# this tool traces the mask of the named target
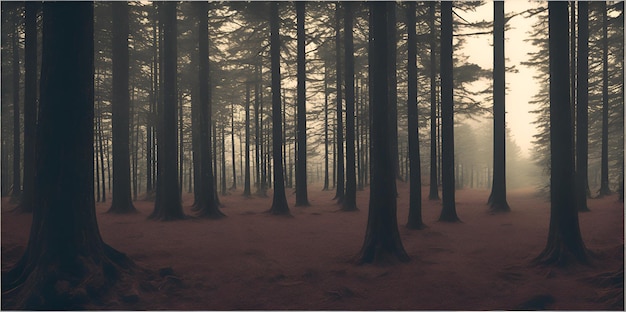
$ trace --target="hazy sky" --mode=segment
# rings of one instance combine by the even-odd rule
[[[514,66],[520,71],[516,73],[506,73],[506,82],[509,89],[506,96],[506,118],[507,126],[511,129],[514,139],[521,148],[525,156],[529,156],[529,151],[533,147],[531,142],[536,131],[535,127],[532,123],[536,117],[529,112],[537,107],[528,104],[538,88],[537,82],[532,78],[536,71],[520,64],[528,58],[527,53],[535,50],[534,46],[524,40],[529,38],[528,32],[535,21],[535,18],[525,18],[521,16],[516,16],[509,21],[510,30],[505,32],[505,56],[509,59],[505,62],[507,67]],[[464,53],[469,56],[469,61],[477,64],[486,69],[492,69],[493,59],[492,34],[468,37]],[[493,5],[491,1],[487,1],[485,5],[478,8],[476,12],[459,13],[465,19],[471,22],[482,20],[493,21]],[[509,15],[514,12],[520,12],[536,5],[526,0],[506,0],[505,5],[505,14]]]

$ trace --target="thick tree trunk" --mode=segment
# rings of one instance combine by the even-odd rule
[[[280,46],[280,36],[279,32],[280,22],[278,6],[280,4],[276,2],[270,2],[270,29],[271,33],[270,40],[271,71],[272,107],[272,121],[273,165],[274,169],[273,173],[274,191],[272,205],[269,211],[270,214],[277,215],[290,215],[290,213],[286,198],[284,180],[284,170],[282,166],[282,133],[281,128],[282,120],[280,112],[281,104]]]
[[[336,112],[336,154],[337,152],[336,161],[336,193],[334,198],[339,203],[343,202],[345,194],[344,158],[343,133],[343,125],[341,75],[341,49],[340,26],[340,4],[338,1],[336,4],[335,24],[336,42],[335,48],[336,56],[336,99],[337,103]]]
[[[534,259],[534,263],[541,264],[564,266],[573,263],[587,263],[588,259],[586,250],[580,232],[574,192],[574,162],[571,156],[573,152],[570,104],[569,93],[569,67],[568,58],[562,57],[568,53],[568,15],[567,2],[548,2],[549,14],[550,90],[550,124],[551,164],[550,191],[551,205],[550,224],[547,245],[538,257]]]
[[[2,274],[2,309],[53,310],[84,309],[88,305],[104,296],[119,280],[126,279],[123,275],[131,274],[135,268],[134,264],[123,254],[106,245],[100,236],[96,219],[93,192],[93,118],[94,114],[93,71],[93,4],[89,2],[74,3],[70,5],[64,3],[46,2],[43,6],[43,39],[40,116],[37,132],[38,156],[34,214],[29,240],[25,253],[13,269]]]
[[[111,2],[113,20],[112,43],[112,67],[113,71],[112,84],[112,132],[113,138],[112,142],[113,156],[113,184],[111,206],[107,212],[114,213],[133,213],[137,211],[133,205],[131,195],[130,172],[129,122],[130,116],[129,89],[129,57],[128,46],[129,24],[129,10],[127,2]]]
[[[158,112],[161,125],[157,128],[161,132],[158,137],[159,141],[158,154],[159,166],[157,180],[157,194],[153,213],[149,215],[151,219],[166,221],[181,219],[185,217],[182,209],[177,175],[176,120],[177,87],[176,76],[177,68],[176,45],[176,2],[161,2],[159,6],[160,20],[164,28],[163,45],[163,68],[162,72],[163,80],[163,102],[162,109]]]
[[[611,191],[609,187],[608,164],[608,131],[609,127],[608,122],[609,109],[608,74],[608,39],[607,32],[608,25],[606,1],[602,1],[600,8],[602,16],[602,53],[603,57],[602,86],[602,136],[601,140],[602,144],[601,151],[601,172],[599,196],[611,195]]]
[[[304,26],[305,22],[305,2],[296,2],[297,28],[297,136],[296,134],[297,141],[296,184],[296,199],[295,206],[309,206],[307,186],[307,144],[306,121],[306,64],[305,49],[306,45],[305,40],[306,35]]]
[[[590,193],[588,183],[588,85],[588,60],[589,50],[588,46],[589,34],[589,17],[588,2],[582,1],[579,3],[578,18],[578,43],[577,78],[576,133],[576,201],[578,211],[589,211],[587,204],[587,195]]]
[[[21,14],[15,13],[13,23],[12,46],[12,61],[13,113],[13,176],[12,191],[11,195],[13,200],[18,201],[21,196],[21,151],[20,136],[21,132],[20,119],[20,76],[21,72],[20,68],[19,45],[19,27]]]
[[[32,212],[34,208],[36,152],[37,96],[37,13],[40,3],[27,1],[25,4],[25,20],[24,24],[25,32],[25,63],[24,104],[24,162],[23,191],[20,204],[17,209],[20,212],[27,213]]]
[[[430,0],[429,6],[430,52],[430,175],[429,196],[429,200],[439,200],[438,184],[437,149],[437,113],[436,109],[437,105],[436,96],[436,75],[437,69],[435,48],[436,44],[435,13],[435,6],[436,2]]]
[[[409,146],[410,188],[409,211],[407,227],[413,229],[420,229],[424,227],[422,219],[422,204],[420,156],[419,143],[418,106],[417,98],[418,94],[417,59],[416,9],[416,2],[409,2],[406,9],[407,15],[407,32],[408,38],[407,45],[408,63],[407,67],[408,77],[408,92],[407,105]]]
[[[345,70],[346,115],[346,184],[345,195],[341,209],[343,211],[357,211],[356,198],[356,179],[355,138],[355,97],[354,74],[354,55],[353,32],[353,3],[345,1],[344,6],[345,13],[344,18],[344,30]]]
[[[458,222],[459,219],[456,212],[455,203],[455,192],[454,137],[454,119],[453,115],[454,111],[453,88],[453,24],[452,11],[453,3],[450,1],[442,1],[441,6],[441,90],[442,102],[441,107],[442,123],[441,127],[442,147],[442,209],[439,221],[448,222]]]
[[[494,33],[493,37],[494,41],[493,76],[493,117],[494,115],[493,130],[493,181],[491,193],[488,200],[490,206],[489,211],[493,213],[500,212],[509,212],[510,210],[506,197],[506,133],[505,110],[505,62],[504,39],[505,20],[504,7],[504,1],[494,1]]]
[[[401,241],[397,225],[396,206],[396,182],[393,170],[393,157],[389,137],[391,130],[389,126],[390,113],[387,103],[389,101],[387,73],[388,69],[388,25],[386,21],[388,13],[388,5],[384,2],[372,2],[370,6],[372,45],[370,52],[377,62],[372,63],[372,75],[371,86],[373,90],[372,107],[371,141],[370,151],[372,162],[372,174],[368,218],[365,238],[362,248],[356,259],[356,263],[360,264],[376,262],[377,263],[396,260],[405,261],[409,260]]]

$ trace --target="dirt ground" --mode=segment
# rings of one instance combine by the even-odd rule
[[[309,187],[310,208],[292,207],[295,200],[292,189],[288,189],[288,198],[293,218],[271,216],[263,213],[271,206],[271,197],[246,199],[239,190],[220,198],[224,206],[221,210],[229,217],[219,220],[190,219],[172,222],[161,222],[146,220],[153,208],[153,201],[135,201],[140,214],[126,215],[104,214],[111,202],[97,204],[99,228],[106,243],[129,255],[138,265],[155,270],[170,267],[182,282],[179,286],[140,294],[139,302],[130,304],[114,301],[92,308],[102,310],[251,310],[496,310],[529,307],[557,310],[603,310],[620,308],[601,298],[610,290],[590,282],[588,278],[604,272],[614,272],[624,265],[624,207],[615,196],[589,200],[590,212],[580,214],[581,232],[586,245],[594,254],[593,266],[575,266],[563,269],[530,266],[531,260],[541,252],[547,240],[549,217],[549,204],[545,198],[537,197],[532,189],[509,191],[508,198],[512,213],[489,215],[485,204],[489,190],[457,190],[457,211],[462,223],[450,224],[437,222],[441,205],[439,201],[423,200],[423,217],[428,229],[411,231],[404,227],[408,212],[408,184],[398,183],[398,221],[403,244],[411,258],[411,262],[380,266],[372,265],[356,266],[350,263],[361,247],[365,233],[369,194],[368,190],[357,193],[359,212],[337,212],[338,207],[332,199],[334,191],[321,192],[318,184]],[[9,268],[21,256],[28,239],[31,215],[17,215],[10,212],[11,206],[6,198],[2,201],[1,229],[2,270]],[[192,194],[184,193],[184,210],[191,215]]]

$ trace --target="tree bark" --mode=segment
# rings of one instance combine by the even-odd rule
[[[453,3],[450,1],[442,1],[441,6],[441,93],[442,101],[441,108],[442,122],[441,126],[442,148],[442,162],[441,166],[442,174],[442,209],[439,221],[448,222],[458,222],[459,219],[456,212],[455,203],[455,192],[454,137],[454,119],[453,115],[454,111],[453,88],[453,24],[452,11]]]
[[[403,181],[400,170],[400,164],[398,148],[398,137],[397,120],[398,116],[397,111],[397,103],[398,99],[397,92],[397,35],[396,24],[397,20],[396,15],[396,2],[390,1],[386,3],[389,6],[387,20],[389,24],[387,28],[388,34],[388,50],[387,57],[389,58],[387,72],[389,83],[389,90],[388,94],[389,98],[388,103],[390,112],[389,119],[390,117],[389,123],[391,130],[389,140],[391,140],[391,144],[393,164],[393,171],[396,179]]]
[[[389,137],[391,130],[389,126],[390,111],[387,104],[389,91],[387,77],[388,65],[388,25],[386,21],[388,13],[388,5],[384,2],[372,2],[370,6],[372,45],[370,52],[377,62],[372,63],[372,78],[370,82],[373,90],[372,109],[371,140],[370,152],[372,161],[372,171],[368,220],[364,243],[356,259],[356,264],[375,263],[399,260],[404,262],[409,260],[401,241],[397,225],[395,176],[393,170],[393,159]]]
[[[440,200],[438,189],[437,148],[437,118],[436,81],[436,45],[435,12],[435,6],[436,2],[432,1],[428,2],[429,10],[430,48],[430,175],[429,196],[429,200]]]
[[[570,94],[569,81],[569,65],[568,58],[562,57],[568,53],[568,13],[567,2],[548,2],[549,15],[550,91],[550,127],[551,161],[550,194],[551,202],[550,225],[547,243],[545,248],[538,257],[534,259],[534,263],[541,264],[563,266],[573,263],[588,263],[587,253],[580,232],[574,192],[574,162],[571,156],[573,152],[572,139]]]
[[[588,183],[588,99],[589,95],[588,90],[588,61],[589,49],[588,45],[589,35],[589,17],[588,2],[583,1],[579,3],[578,18],[578,43],[577,76],[576,135],[576,199],[578,211],[589,211],[587,204],[587,195],[590,193]]]
[[[282,166],[282,133],[281,128],[282,120],[280,112],[281,104],[281,85],[280,62],[280,36],[279,32],[280,22],[278,6],[278,2],[270,2],[270,28],[271,32],[270,41],[271,70],[272,108],[272,119],[273,165],[274,169],[273,174],[274,189],[273,200],[269,213],[275,215],[290,215],[290,213],[286,198],[284,180],[284,170]]]
[[[244,183],[244,187],[243,196],[250,197],[251,195],[251,189],[250,166],[250,105],[250,83],[248,80],[246,83],[245,120],[245,144]]]
[[[295,206],[311,206],[308,200],[307,181],[307,144],[306,121],[306,64],[305,49],[306,45],[305,40],[305,2],[300,1],[295,3],[297,19],[297,133],[296,137],[297,141],[296,174],[296,199]]]
[[[336,112],[336,131],[335,135],[336,141],[336,194],[334,198],[340,204],[343,202],[345,194],[344,158],[343,131],[342,93],[341,74],[341,48],[340,25],[340,3],[336,1],[335,22],[336,43],[335,47],[336,57],[336,99],[337,103]]]
[[[20,68],[19,45],[19,27],[21,14],[15,13],[13,23],[12,46],[12,68],[13,98],[13,172],[12,199],[18,201],[21,196],[21,151],[20,136],[21,132],[20,119],[20,78],[21,72]]]
[[[329,123],[328,114],[328,70],[327,65],[328,64],[324,63],[324,152],[325,150],[324,157],[324,184],[322,190],[324,191],[329,190],[329,139],[328,135],[329,129],[328,121]]]
[[[111,205],[108,211],[110,213],[133,213],[137,212],[132,202],[130,178],[130,165],[129,126],[130,114],[129,91],[129,57],[128,46],[129,24],[129,10],[127,2],[112,2],[111,5],[113,21],[112,26],[112,67],[113,71],[112,84],[112,132],[113,138],[112,142],[113,156],[113,184]]]
[[[608,25],[606,1],[602,1],[600,7],[602,18],[602,58],[603,62],[602,81],[602,136],[601,140],[602,144],[601,151],[601,172],[599,196],[611,195],[611,191],[609,186],[608,167],[608,136],[609,124],[608,117],[609,113],[608,72],[608,39],[607,32]]]
[[[356,198],[356,179],[355,138],[355,96],[354,73],[354,54],[353,31],[353,2],[344,2],[344,36],[345,64],[346,122],[346,186],[344,198],[341,209],[343,211],[357,211]]]
[[[491,193],[488,200],[490,206],[489,211],[493,213],[500,212],[509,212],[510,210],[506,197],[506,148],[505,95],[506,88],[505,79],[505,65],[504,34],[505,24],[504,1],[494,1],[494,32],[493,87],[493,114],[494,118],[493,125],[493,181]]]

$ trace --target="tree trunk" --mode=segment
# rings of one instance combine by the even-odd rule
[[[349,2],[344,2],[344,8],[345,12],[344,19],[344,31],[345,69],[346,117],[346,186],[344,198],[341,209],[343,211],[357,211],[356,198],[356,174],[355,170],[356,166],[355,153],[355,120],[354,116],[355,110],[354,62],[353,25],[353,3]]]
[[[230,188],[228,189],[232,190],[237,190],[236,167],[235,142],[234,119],[234,103],[235,102],[231,103],[231,154],[233,182]]]
[[[112,132],[113,138],[112,142],[113,156],[113,184],[111,206],[107,212],[111,213],[133,213],[137,211],[133,205],[131,194],[130,171],[129,123],[130,115],[129,90],[129,57],[128,46],[129,24],[129,10],[127,2],[111,2],[113,22],[112,39],[112,67],[113,71],[112,84]]]
[[[20,74],[19,39],[19,27],[21,14],[15,13],[13,23],[12,46],[12,72],[13,94],[13,182],[12,199],[18,201],[21,196],[21,152],[20,135],[21,131],[20,122]]]
[[[36,152],[37,148],[36,143],[37,102],[37,11],[40,3],[27,1],[25,4],[25,19],[24,23],[25,33],[25,54],[24,113],[24,162],[23,191],[20,204],[17,209],[19,212],[26,213],[32,212],[34,208]]]
[[[387,72],[389,83],[389,90],[388,94],[389,98],[388,102],[390,114],[389,117],[389,124],[391,128],[390,136],[392,153],[393,167],[395,178],[402,181],[402,179],[400,171],[398,147],[397,112],[397,63],[397,45],[396,24],[397,20],[396,15],[396,3],[391,1],[386,3],[389,6],[387,20],[389,24],[387,28],[388,34],[388,47],[389,51],[387,55],[389,58]]]
[[[176,45],[176,2],[161,2],[159,6],[159,17],[164,29],[163,38],[163,68],[161,72],[163,77],[163,102],[162,109],[158,112],[161,125],[157,128],[161,132],[158,137],[159,145],[157,152],[159,165],[157,180],[157,191],[154,210],[150,217],[152,219],[166,221],[181,219],[185,217],[182,209],[177,175],[176,138],[177,130],[176,115],[177,89],[176,74],[177,68]]]
[[[178,144],[178,168],[179,192],[182,196],[183,189],[184,183],[183,185],[184,167],[184,143],[183,132],[184,128],[183,113],[183,96],[182,91],[179,90],[178,97],[178,111],[177,115],[178,119]]]
[[[342,105],[341,80],[341,49],[340,26],[340,3],[337,1],[336,6],[335,22],[336,44],[336,98],[337,102],[336,113],[336,150],[337,154],[336,163],[336,194],[334,198],[339,203],[343,202],[345,194],[344,186],[345,180],[344,173],[343,128]]]
[[[564,266],[575,262],[584,263],[588,262],[586,249],[582,240],[579,225],[574,192],[574,162],[571,156],[573,152],[570,104],[569,93],[569,67],[568,58],[562,57],[568,53],[568,13],[567,2],[548,2],[549,14],[550,90],[550,120],[551,168],[550,186],[551,208],[549,233],[546,247],[534,261],[538,264]]]
[[[429,200],[439,200],[438,186],[437,151],[437,118],[436,83],[436,54],[435,50],[436,44],[435,13],[435,6],[436,2],[431,1],[428,3],[429,7],[430,51],[430,175],[429,196]]]
[[[328,114],[328,70],[326,62],[324,65],[324,152],[325,150],[324,157],[324,180],[323,191],[329,190],[329,143],[328,132],[329,128],[328,121],[329,123]]]
[[[373,40],[370,52],[376,62],[372,63],[372,78],[370,82],[373,90],[372,107],[371,141],[370,151],[372,162],[372,171],[368,220],[364,243],[356,259],[357,264],[392,261],[396,259],[403,261],[409,260],[401,241],[397,225],[395,176],[393,170],[393,159],[389,137],[391,130],[389,126],[390,113],[387,104],[389,91],[387,77],[388,65],[388,23],[386,22],[388,7],[385,2],[372,2],[370,6],[370,31]]]
[[[588,183],[588,85],[588,60],[589,50],[588,46],[589,34],[589,17],[588,2],[582,1],[579,3],[578,18],[578,43],[577,78],[576,133],[576,202],[578,211],[589,211],[587,204],[587,195],[590,193]]]
[[[493,87],[493,114],[494,118],[493,125],[493,164],[494,168],[493,173],[493,181],[491,193],[488,200],[490,206],[489,211],[493,213],[500,212],[509,212],[510,210],[506,197],[506,148],[505,95],[505,65],[504,36],[505,24],[504,1],[494,1],[494,30]]]
[[[419,143],[418,106],[417,95],[418,97],[417,56],[416,11],[416,6],[415,2],[409,2],[406,9],[407,15],[407,32],[408,38],[407,45],[408,63],[407,67],[408,77],[408,94],[407,105],[409,146],[410,188],[409,211],[407,227],[413,229],[422,229],[424,226],[422,219],[422,205],[420,156]]]
[[[603,57],[602,86],[602,136],[601,140],[602,144],[601,153],[601,172],[599,196],[611,195],[611,191],[609,187],[608,166],[608,127],[609,129],[608,120],[609,111],[608,74],[608,44],[607,31],[608,25],[606,1],[602,1],[600,7],[602,14],[602,53]]]
[[[106,202],[106,181],[105,177],[104,154],[103,138],[102,121],[102,112],[99,104],[98,109],[98,118],[97,116],[98,122],[98,133],[97,138],[98,136],[99,154],[100,170],[101,176],[101,188],[102,186],[101,202]],[[101,104],[101,102],[98,103]]]
[[[284,170],[282,166],[282,133],[281,128],[282,120],[280,112],[281,104],[281,84],[280,61],[280,36],[279,32],[280,22],[278,6],[278,2],[270,2],[270,28],[271,32],[270,43],[271,69],[272,113],[273,166],[274,168],[273,177],[274,187],[272,204],[269,213],[275,215],[290,215],[290,213],[286,198],[284,180]]]
[[[307,144],[306,121],[306,69],[305,46],[305,37],[306,35],[304,26],[305,20],[305,2],[296,2],[297,28],[297,134],[296,136],[297,140],[296,185],[296,199],[295,206],[309,206],[307,186]]]
[[[251,189],[250,166],[250,105],[250,83],[248,80],[246,83],[245,122],[245,144],[244,183],[244,187],[243,196],[250,197],[251,195]]]
[[[38,156],[34,215],[28,244],[24,254],[15,267],[2,275],[2,309],[46,310],[85,309],[85,305],[102,298],[119,280],[128,278],[123,276],[132,273],[134,265],[126,256],[105,244],[100,235],[97,224],[93,194],[93,119],[94,113],[93,72],[93,4],[89,2],[74,3],[70,5],[64,3],[46,2],[43,6],[43,39],[40,116],[37,132]]]
[[[441,108],[442,122],[441,126],[442,148],[442,209],[439,221],[448,222],[458,222],[459,220],[456,212],[455,203],[455,192],[454,137],[454,119],[453,115],[454,111],[453,88],[453,24],[452,11],[453,3],[450,1],[442,1],[441,6],[441,91],[442,97]]]

